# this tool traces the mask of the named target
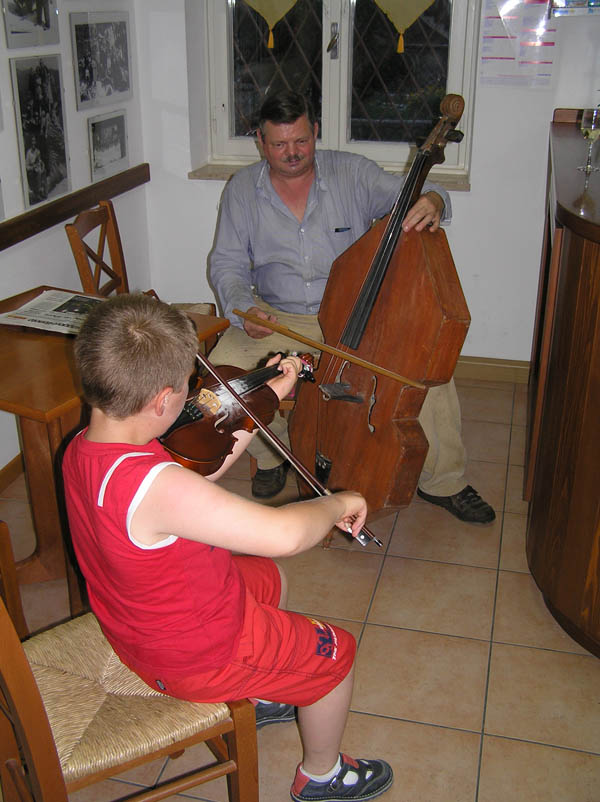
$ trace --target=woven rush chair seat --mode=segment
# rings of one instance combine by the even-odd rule
[[[102,633],[96,618],[91,613],[55,626],[21,643],[2,599],[0,601],[0,800],[7,802],[68,802],[68,794],[141,765],[182,755],[187,748],[204,742],[215,759],[199,758],[200,766],[191,769],[184,763],[180,775],[169,773],[156,785],[125,795],[130,802],[157,802],[218,778],[226,777],[229,802],[259,802],[256,724],[254,708],[249,699],[219,704],[192,703],[168,697],[151,688],[121,663]],[[7,551],[0,550],[0,587],[3,591],[15,570],[13,561],[5,559]],[[20,605],[19,597],[9,605],[11,616]]]
[[[165,696],[147,685],[121,662],[104,636],[96,619],[92,614],[87,614],[27,640],[23,646],[41,694],[54,737],[65,782],[69,785],[80,778],[99,771],[103,772],[140,757],[155,749],[167,747],[194,734],[200,729],[207,729],[230,717],[227,704],[211,704],[191,703]]]

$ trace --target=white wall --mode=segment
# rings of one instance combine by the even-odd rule
[[[510,89],[498,87],[477,87],[470,193],[453,193],[454,222],[447,232],[473,320],[464,355],[529,360],[539,264],[547,158],[548,125],[555,107],[577,107],[600,103],[600,17],[560,19],[554,83],[549,89]],[[127,102],[131,164],[149,161],[152,182],[115,200],[129,273],[134,287],[153,286],[165,300],[213,300],[206,273],[223,181],[192,181],[186,177],[192,165],[190,153],[206,152],[210,119],[206,90],[206,56],[203,45],[205,0],[114,0],[109,8],[130,10],[132,26],[134,97]],[[61,225],[35,238],[0,252],[0,298],[45,282],[77,288],[71,254]],[[65,93],[74,189],[89,183],[84,119],[92,114],[75,110],[67,12],[99,7],[93,0],[59,0]],[[8,58],[22,53],[8,50],[0,36],[0,92],[4,130],[0,132],[0,175],[7,217],[22,211],[19,176],[14,167],[16,148]],[[2,415],[0,419],[0,467],[19,451],[12,416]],[[204,130],[204,135],[190,141],[190,113],[195,133]],[[187,96],[191,91],[195,99],[191,113]]]

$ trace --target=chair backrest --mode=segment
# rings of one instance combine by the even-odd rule
[[[54,740],[42,700],[30,666],[5,606],[0,600],[0,710],[0,780],[4,802],[68,802],[66,789]],[[27,766],[27,780],[22,767],[23,758]]]
[[[66,224],[65,228],[73,253],[84,292],[96,295],[107,296],[113,292],[119,293],[128,293],[129,289],[121,240],[113,205],[110,200],[99,201],[98,207],[81,212],[72,223]],[[96,248],[92,247],[84,238],[91,234],[98,237]],[[105,248],[107,244],[110,264],[105,260]]]

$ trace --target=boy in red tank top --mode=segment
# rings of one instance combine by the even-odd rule
[[[91,414],[89,426],[69,443],[62,466],[71,533],[79,564],[86,580],[91,607],[120,659],[154,688],[173,696],[194,701],[225,701],[248,697],[263,700],[257,704],[257,725],[293,719],[296,706],[304,753],[290,792],[294,800],[370,800],[391,787],[392,768],[383,760],[355,760],[339,752],[352,691],[355,641],[346,630],[285,610],[286,580],[273,558],[297,554],[319,543],[334,524],[357,535],[366,520],[366,503],[359,494],[347,491],[274,508],[232,494],[216,483],[247,446],[254,434],[236,431],[234,448],[217,472],[206,478],[175,463],[157,439],[176,421],[184,405],[198,345],[193,325],[183,312],[143,295],[119,295],[96,306],[89,314],[75,343],[76,361]],[[302,365],[297,357],[284,357],[279,364],[282,373],[268,383],[281,400],[292,390]]]

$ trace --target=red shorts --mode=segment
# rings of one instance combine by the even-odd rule
[[[205,702],[230,701],[250,697],[299,706],[307,706],[322,698],[340,683],[350,670],[354,660],[356,645],[354,637],[345,630],[299,614],[278,609],[281,590],[280,576],[276,564],[270,559],[260,557],[234,556],[246,584],[245,618],[238,649],[230,663],[223,667],[181,678],[159,677],[163,689],[168,695],[192,701]],[[157,689],[156,678],[148,683]]]

